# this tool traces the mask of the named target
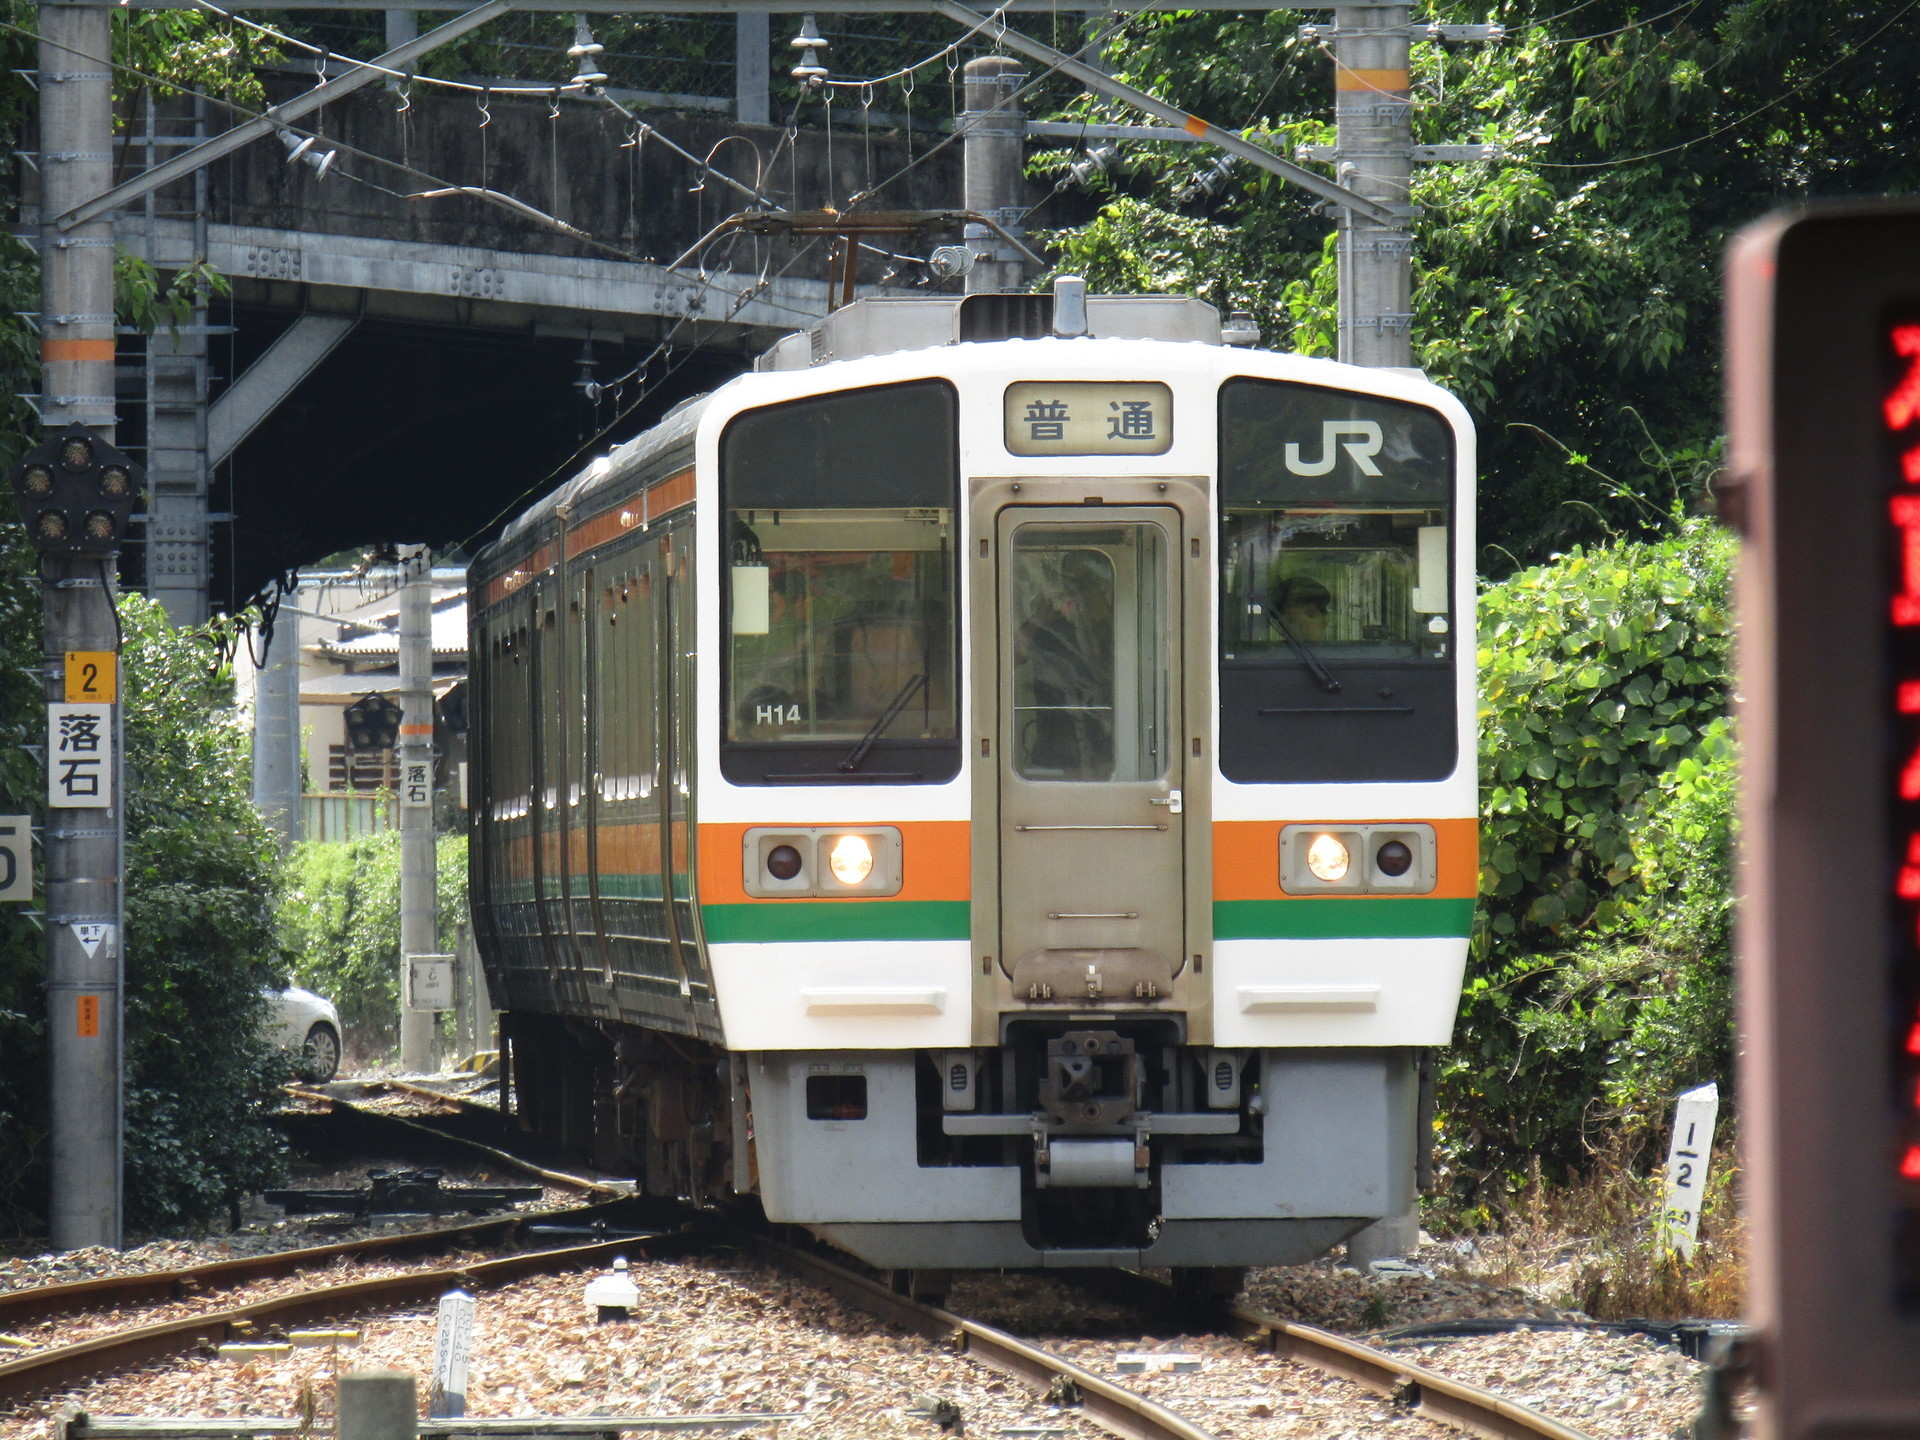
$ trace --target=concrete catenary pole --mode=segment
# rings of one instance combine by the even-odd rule
[[[121,1159],[122,947],[120,890],[123,795],[116,774],[108,807],[49,810],[44,832],[48,1013],[52,1073],[50,1235],[56,1249],[121,1245]],[[59,231],[49,219],[109,188],[111,155],[110,5],[89,1],[39,7],[42,419],[47,431],[77,423],[108,443],[114,438],[114,333],[111,223],[104,220]],[[70,651],[117,651],[112,560],[48,557],[42,561],[48,703],[65,701],[65,654]],[[119,709],[116,702],[105,731],[119,740]],[[89,953],[81,935],[100,937],[100,925],[111,927]]]
[[[253,802],[286,849],[300,838],[301,756],[299,702],[299,615],[284,605],[277,611],[265,665],[256,673],[254,703]]]
[[[433,792],[433,741],[431,555],[426,546],[402,547],[405,576],[400,603],[400,678],[402,717],[399,751],[401,842],[401,1066],[408,1073],[424,1073],[435,1066],[433,1013],[411,1008],[409,957],[435,953],[437,934]]]
[[[1339,182],[1397,211],[1401,223],[1386,226],[1345,209],[1339,210],[1339,359],[1351,364],[1381,367],[1411,367],[1411,237],[1410,7],[1403,5],[1341,6],[1335,12],[1336,156]],[[1383,1218],[1348,1241],[1348,1261],[1364,1271],[1371,1262],[1414,1250],[1419,1242],[1418,1202],[1407,1213]]]
[[[1409,5],[1339,6],[1335,12],[1336,152],[1340,183],[1399,212],[1400,224],[1388,226],[1339,209],[1339,359],[1356,365],[1411,367],[1411,252],[1410,9]]]
[[[1010,57],[989,55],[974,59],[964,66],[964,208],[989,216],[1014,236],[1022,235],[1020,202],[1023,180],[1025,117],[1017,93],[1026,76],[1019,63]],[[967,294],[1019,290],[1023,277],[1021,256],[986,226],[975,222],[965,226],[965,242],[976,258],[964,282]]]

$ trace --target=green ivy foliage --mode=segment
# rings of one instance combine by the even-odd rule
[[[1730,1080],[1729,847],[1734,748],[1725,712],[1731,624],[1728,591],[1733,540],[1696,520],[1670,539],[1583,548],[1484,589],[1480,604],[1482,839],[1481,900],[1460,1017],[1442,1075],[1444,1134],[1462,1197],[1488,1204],[1537,1159],[1553,1167],[1577,1167],[1596,1127],[1653,1115],[1680,1089],[1707,1079]]]
[[[400,845],[398,832],[390,831],[345,842],[302,842],[293,850],[281,920],[297,981],[334,1001],[353,1042],[362,1052],[384,1052],[397,1044],[400,947]],[[462,834],[439,836],[436,846],[436,889],[438,946],[451,954],[467,921],[467,837]]]

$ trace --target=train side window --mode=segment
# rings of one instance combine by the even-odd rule
[[[958,498],[957,395],[947,381],[931,380],[823,395],[745,412],[728,424],[721,441],[724,564],[721,770],[735,784],[940,782],[958,773],[958,612],[954,530]]]
[[[1224,383],[1220,396],[1220,766],[1227,778],[1243,782],[1290,783],[1442,779],[1458,765],[1455,623],[1451,600],[1455,476],[1453,429],[1438,412],[1413,403],[1289,382],[1240,377]]]

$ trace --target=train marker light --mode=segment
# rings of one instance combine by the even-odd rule
[[[1381,845],[1375,856],[1375,865],[1386,875],[1396,877],[1403,876],[1412,865],[1414,857],[1411,848],[1401,841],[1391,840]]]
[[[791,845],[781,844],[769,851],[766,858],[766,870],[776,879],[784,881],[791,880],[801,872],[802,860],[799,851]]]
[[[19,509],[31,543],[43,553],[108,557],[120,548],[141,490],[143,472],[125,454],[78,426],[69,426],[28,452],[12,468],[11,477]]]

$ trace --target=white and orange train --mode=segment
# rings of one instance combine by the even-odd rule
[[[1161,1265],[1208,1283],[1249,1264],[1298,1262],[1411,1203],[1421,1158],[1424,1056],[1451,1036],[1476,891],[1472,428],[1460,404],[1417,376],[1225,345],[1211,307],[1171,297],[1091,297],[1057,293],[854,303],[600,460],[511,524],[472,567],[473,915],[508,1053],[512,1105],[522,1124],[668,1195],[743,1196],[883,1268],[929,1275],[959,1267]]]

